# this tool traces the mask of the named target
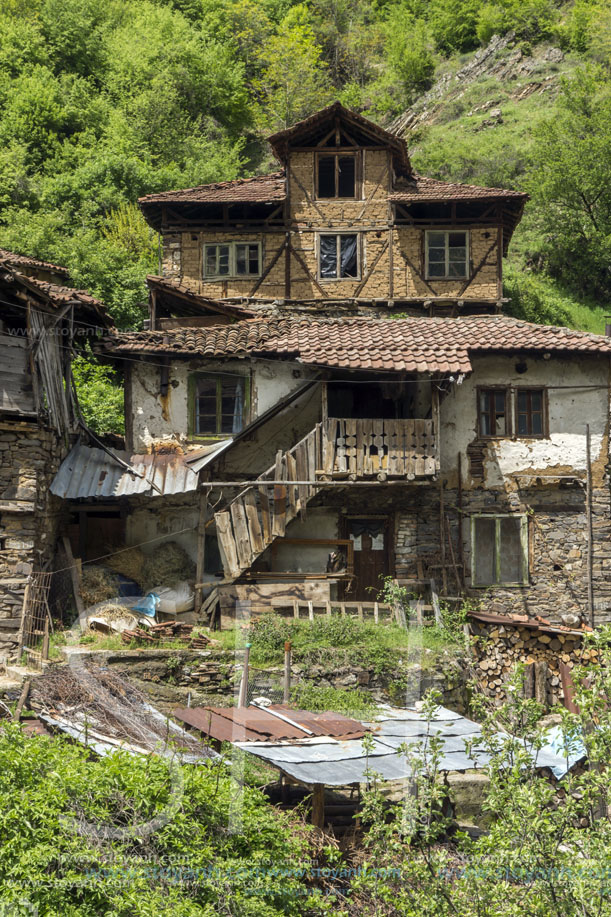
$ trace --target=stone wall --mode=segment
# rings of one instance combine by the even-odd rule
[[[63,450],[54,433],[30,422],[0,422],[0,654],[9,653],[15,647],[27,576],[52,558],[61,502],[52,496],[48,489],[63,456]]]
[[[137,683],[161,706],[186,702],[190,693],[192,705],[230,703],[237,693],[242,671],[241,661],[230,651],[212,649],[202,651],[180,650],[133,651],[92,653],[94,663],[110,666]],[[399,665],[395,671],[381,676],[372,667],[337,665],[330,659],[329,665],[305,666],[295,662],[291,670],[292,686],[302,683],[347,690],[360,689],[367,692],[377,702],[392,702],[403,706],[418,700],[430,689],[438,690],[442,696],[444,705],[463,713],[467,711],[468,699],[465,661],[449,655],[441,660],[439,665],[423,668],[416,664]],[[252,695],[257,696],[282,691],[283,667],[269,667],[265,669],[251,669],[250,687]]]
[[[554,623],[577,625],[580,620],[589,623],[588,600],[586,503],[583,485],[579,484],[556,484],[536,484],[504,490],[472,489],[462,494],[462,513],[457,512],[458,495],[455,489],[444,490],[444,514],[449,521],[455,558],[464,558],[466,591],[473,601],[482,603],[483,610],[501,613],[526,614],[530,617],[544,616]],[[492,586],[481,588],[472,585],[471,568],[471,516],[489,514],[523,514],[527,520],[528,536],[528,584],[520,586]],[[400,578],[418,579],[417,559],[441,553],[438,491],[431,487],[414,490],[408,506],[398,494],[395,545],[396,574]],[[595,607],[595,626],[611,622],[611,582],[606,574],[611,560],[611,507],[608,485],[603,482],[593,490],[593,576]],[[455,587],[453,572],[449,569],[447,575],[453,591]],[[446,562],[450,557],[449,546],[446,540]],[[435,578],[440,585],[439,571]]]

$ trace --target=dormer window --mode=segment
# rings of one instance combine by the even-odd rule
[[[350,199],[356,198],[356,165],[357,161],[356,154],[349,154],[341,153],[329,154],[325,153],[318,154],[317,161],[317,198],[322,199],[331,199],[335,198]]]

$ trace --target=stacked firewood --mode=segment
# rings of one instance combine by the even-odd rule
[[[534,697],[541,702],[550,706],[562,702],[563,694],[560,662],[564,663],[570,671],[575,665],[595,665],[599,663],[599,650],[584,644],[579,632],[549,633],[517,626],[498,627],[492,628],[480,625],[473,628],[477,636],[473,644],[474,665],[476,677],[484,693],[500,702],[505,701],[507,683],[518,662],[526,665],[524,690],[525,696]]]
[[[134,630],[127,630],[122,633],[122,643],[143,642],[150,644],[158,641],[173,640],[178,640],[192,648],[204,648],[211,642],[208,637],[200,633],[193,634],[193,625],[176,620],[163,622],[153,625],[147,630],[139,627]]]

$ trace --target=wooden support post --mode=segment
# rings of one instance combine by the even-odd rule
[[[44,661],[48,660],[49,656],[49,618],[48,614],[45,618],[45,622],[44,626],[42,648],[42,660]]]
[[[194,610],[195,614],[199,614],[202,606],[202,584],[204,579],[206,526],[208,513],[208,489],[206,489],[200,494],[199,507],[199,515],[197,532],[196,582],[194,604]]]
[[[547,661],[541,660],[535,663],[535,699],[542,705],[546,707],[547,705],[547,691],[548,669]]]
[[[530,663],[525,666],[524,673],[524,682],[523,691],[525,699],[533,699],[535,692],[535,678],[534,663]]]
[[[587,570],[588,604],[589,618],[591,627],[595,627],[594,602],[593,577],[593,529],[592,506],[592,478],[591,455],[591,442],[590,427],[588,423],[586,426],[586,466],[587,476],[586,500],[587,522]]]
[[[62,541],[67,560],[73,591],[76,607],[79,618],[83,615],[85,609],[81,594],[80,582],[78,572],[78,568],[72,553],[70,542],[67,536],[63,536]]]
[[[238,708],[243,708],[247,706],[248,700],[248,689],[249,667],[249,663],[250,643],[247,643],[245,648],[243,669],[238,698]]]
[[[284,645],[284,668],[283,691],[283,703],[288,705],[290,696],[291,672],[291,641],[286,641]]]
[[[313,785],[312,804],[312,825],[319,828],[320,830],[324,830],[324,822],[325,814],[324,807],[325,803],[324,796],[324,784],[317,783]]]
[[[16,708],[12,718],[15,723],[19,721],[23,707],[28,697],[31,685],[31,680],[29,679],[24,682],[24,683]]]

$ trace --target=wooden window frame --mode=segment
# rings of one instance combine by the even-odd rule
[[[317,280],[322,283],[353,282],[361,281],[362,263],[363,259],[362,244],[363,233],[356,231],[350,231],[342,230],[340,231],[323,231],[318,233],[316,243],[317,271]],[[357,274],[353,277],[323,277],[321,274],[320,249],[320,241],[323,236],[336,236],[336,253],[337,263],[338,267],[340,263],[341,244],[339,240],[342,236],[356,236]]]
[[[518,439],[545,439],[549,437],[548,389],[544,386],[517,386],[513,388],[514,398],[514,410],[513,408],[515,437]],[[541,394],[541,419],[542,433],[520,433],[518,421],[518,395],[521,393],[532,393],[536,392]],[[532,419],[532,409],[530,409],[528,416]]]
[[[202,278],[204,282],[224,280],[230,279],[247,281],[261,276],[262,272],[262,243],[258,240],[236,240],[231,241],[206,242],[203,246],[202,273]],[[225,274],[206,274],[207,250],[210,248],[217,248],[221,246],[229,246],[229,273]],[[237,259],[236,255],[237,247],[241,245],[257,246],[258,250],[258,273],[237,274]]]
[[[530,584],[530,556],[529,552],[530,534],[527,514],[523,513],[480,513],[471,516],[471,587],[481,589],[516,587],[522,587]],[[522,553],[522,563],[523,579],[519,581],[505,582],[500,579],[501,559],[501,520],[508,518],[520,518],[520,538]],[[476,524],[478,519],[495,519],[495,567],[496,579],[495,583],[479,584],[477,580],[476,547]]]
[[[220,425],[220,415],[221,383],[227,380],[227,376],[218,373],[202,371],[191,373],[188,379],[188,437],[190,441],[216,441],[229,439],[238,434],[218,432],[196,433],[197,405],[197,396],[196,392],[197,384],[200,379],[214,380],[217,384],[216,398],[217,402],[217,429]],[[250,417],[250,376],[236,373],[235,377],[242,378],[244,385],[244,402],[242,414],[242,429],[248,424]]]
[[[331,147],[316,150],[314,158],[314,192],[316,200],[325,201],[345,201],[362,200],[363,183],[362,180],[362,159],[360,151],[356,150],[347,150],[343,149],[339,151]],[[339,187],[339,163],[338,161],[340,157],[350,157],[354,158],[355,162],[354,172],[355,176],[354,183],[354,196],[347,197],[339,196],[338,192],[334,196],[328,197],[321,197],[319,193],[319,162],[321,157],[328,157],[330,156],[335,157],[335,190],[338,191]]]
[[[471,245],[470,230],[458,227],[444,228],[424,230],[424,248],[425,270],[425,278],[430,281],[441,281],[445,282],[450,281],[458,282],[470,280],[472,276],[471,263]],[[461,276],[455,275],[449,275],[449,234],[461,232],[465,235],[465,246],[466,250],[465,263],[465,274]],[[445,269],[446,273],[442,276],[438,275],[431,276],[429,270],[429,249],[428,238],[431,233],[440,234],[444,234],[445,238]]]
[[[477,438],[485,440],[501,439],[505,439],[512,436],[512,421],[511,390],[510,386],[492,385],[476,386],[477,429]],[[492,434],[486,434],[482,433],[482,425],[481,420],[483,413],[481,409],[481,395],[487,392],[492,392],[496,393],[505,392],[505,432],[501,434],[496,433]]]

